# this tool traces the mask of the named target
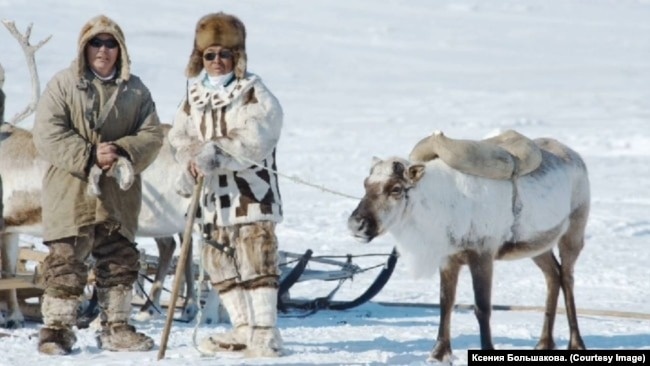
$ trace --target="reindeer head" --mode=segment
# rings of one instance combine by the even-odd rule
[[[364,242],[369,242],[376,237],[386,232],[391,226],[395,224],[408,206],[409,192],[424,174],[424,164],[413,164],[402,158],[390,158],[383,161],[377,158],[373,158],[370,174],[364,181],[365,194],[357,207],[352,213],[348,220],[348,226],[353,236]]]

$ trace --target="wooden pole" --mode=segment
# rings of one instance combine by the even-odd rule
[[[171,295],[170,304],[175,304],[178,296],[181,280],[183,276],[185,264],[190,251],[189,249],[193,228],[194,220],[200,199],[201,191],[203,186],[204,176],[199,176],[195,185],[189,210],[182,242],[181,251],[176,270]],[[160,347],[157,360],[160,360],[164,357],[166,350],[167,343],[174,315],[174,307],[172,306],[168,308],[165,326],[162,335],[160,343]]]

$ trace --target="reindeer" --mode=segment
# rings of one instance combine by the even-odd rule
[[[363,242],[369,242],[388,231],[396,238],[398,251],[406,264],[419,275],[434,276],[436,268],[440,275],[440,321],[436,343],[428,359],[448,363],[451,358],[450,324],[459,272],[462,265],[469,265],[475,300],[475,312],[479,325],[482,349],[493,349],[490,326],[493,261],[531,258],[544,274],[547,286],[546,308],[542,330],[536,349],[551,349],[555,347],[553,333],[559,290],[563,291],[570,332],[569,349],[585,349],[579,330],[575,306],[573,272],[575,263],[584,244],[584,235],[590,207],[590,191],[586,165],[577,153],[553,139],[535,139],[527,157],[538,155],[540,159],[522,159],[522,155],[502,154],[503,160],[486,162],[495,167],[504,162],[511,167],[520,164],[527,174],[518,176],[517,169],[491,169],[489,173],[500,173],[491,178],[474,175],[486,166],[465,167],[466,173],[456,170],[440,157],[446,153],[424,153],[441,134],[422,141],[411,154],[411,159],[424,156],[431,161],[413,162],[400,158],[374,159],[369,176],[364,181],[365,195],[349,218],[348,225],[352,235]],[[485,156],[496,155],[483,151],[501,152],[494,141],[451,144],[456,158],[460,152],[475,150],[476,155],[462,161],[481,161]],[[558,247],[560,263],[553,253],[553,247]]]

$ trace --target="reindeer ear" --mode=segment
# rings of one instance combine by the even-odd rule
[[[414,183],[418,182],[423,176],[424,174],[425,166],[422,164],[417,164],[410,166],[408,169],[408,176],[410,180]]]
[[[381,160],[381,159],[375,156],[373,156],[372,159],[371,166],[373,166],[380,162]]]

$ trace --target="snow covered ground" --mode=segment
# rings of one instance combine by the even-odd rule
[[[183,72],[190,52],[195,22],[205,13],[222,10],[236,14],[247,24],[249,70],[260,75],[283,104],[286,116],[278,157],[280,172],[353,196],[361,196],[372,156],[406,156],[417,140],[438,129],[455,138],[479,138],[510,127],[531,137],[552,136],[570,145],[586,158],[592,184],[592,207],[585,248],[576,267],[575,284],[582,334],[589,349],[650,349],[650,320],[592,315],[587,310],[608,310],[650,314],[650,249],[650,63],[650,0],[440,0],[369,0],[183,1],[161,0],[155,2],[109,1],[0,0],[0,18],[14,20],[22,30],[33,21],[33,44],[51,34],[53,38],[37,54],[41,84],[74,59],[79,29],[91,17],[103,12],[116,20],[125,31],[134,71],[150,87],[162,119],[170,122],[185,87]],[[106,365],[301,364],[423,364],[437,334],[438,314],[437,308],[387,307],[378,302],[438,303],[438,278],[414,280],[399,260],[394,275],[374,301],[346,312],[321,312],[305,318],[282,317],[279,322],[288,355],[279,359],[243,360],[239,355],[225,355],[217,360],[201,357],[192,344],[193,324],[174,324],[164,360],[156,362],[157,351],[130,354],[103,352],[96,347],[91,330],[80,330],[77,354],[53,359],[36,353],[38,323],[24,329],[7,332],[13,336],[0,338],[0,365]],[[301,253],[310,248],[318,255],[389,253],[395,242],[387,235],[366,246],[356,243],[347,232],[346,219],[358,202],[281,178],[286,218],[278,230],[282,250]],[[497,263],[492,303],[522,306],[543,306],[545,287],[543,277],[531,260]],[[29,77],[21,49],[5,28],[0,29],[0,62],[6,70],[7,120],[23,108],[30,99]],[[542,313],[495,311],[491,321],[496,348],[531,349],[541,330]],[[467,350],[481,347],[473,312],[457,311],[452,318],[452,343],[456,364],[467,364]],[[318,281],[298,284],[291,296],[324,296],[332,283]],[[467,270],[462,271],[456,302],[470,305],[473,297]],[[373,278],[366,275],[341,288],[342,297],[358,295]],[[555,332],[558,348],[565,348],[569,332],[564,315],[558,315]],[[165,321],[162,317],[138,327],[159,341]],[[226,329],[226,324],[198,327],[199,337]],[[155,247],[150,239],[141,239],[141,246],[153,255]],[[377,258],[362,258],[362,265],[377,263]]]

